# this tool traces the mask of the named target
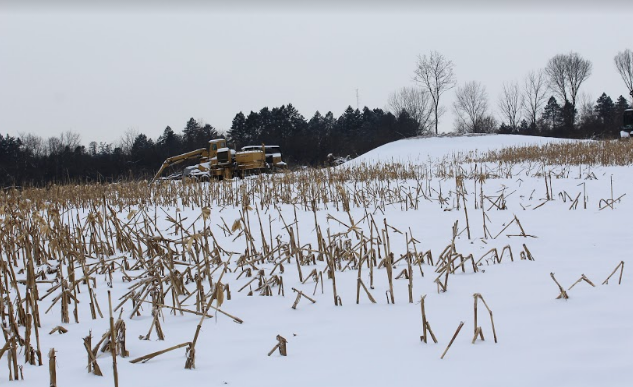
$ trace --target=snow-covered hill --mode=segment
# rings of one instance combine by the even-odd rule
[[[565,140],[533,136],[488,134],[488,135],[451,136],[439,137],[426,137],[405,139],[386,144],[354,159],[352,163],[374,163],[379,162],[383,163],[394,162],[406,163],[410,162],[417,163],[425,163],[446,156],[476,152],[480,153],[505,147],[511,147],[565,142],[574,140]]]

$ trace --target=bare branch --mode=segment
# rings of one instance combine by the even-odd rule
[[[433,109],[429,93],[425,90],[418,88],[408,87],[404,87],[399,90],[389,95],[388,102],[389,110],[397,117],[403,111],[407,112],[418,124],[419,129],[419,133],[429,132],[432,123],[431,114],[433,113]]]
[[[438,134],[439,108],[439,101],[442,94],[456,86],[455,79],[453,70],[454,66],[452,62],[436,51],[432,51],[429,56],[419,56],[414,80],[419,83],[428,90],[433,102],[433,110],[435,117],[435,133]]]
[[[504,83],[502,93],[499,98],[498,104],[503,116],[507,120],[513,131],[517,130],[519,119],[520,121],[520,112],[524,104],[524,98],[521,93],[520,88],[517,82],[513,82],[511,83]]]
[[[592,65],[590,61],[582,58],[579,54],[572,52],[568,54],[559,54],[550,59],[545,69],[547,75],[549,79],[551,90],[565,102],[569,101],[574,107],[579,89],[583,82],[591,75]]]
[[[528,116],[530,117],[531,124],[535,125],[539,114],[547,99],[547,86],[546,73],[542,68],[538,70],[529,72],[524,81],[524,86],[523,97],[525,102],[524,107]]]
[[[592,65],[590,61],[582,58],[579,54],[571,52],[567,57],[567,72],[566,70],[567,81],[569,85],[572,106],[576,106],[576,98],[581,84],[591,75]]]
[[[614,61],[617,69],[630,93],[630,94],[633,99],[633,53],[630,49],[626,49],[624,52],[620,52],[614,57]]]
[[[564,102],[568,100],[568,97],[566,81],[567,77],[566,76],[566,57],[562,54],[558,54],[549,60],[545,69],[549,82],[550,89]]]
[[[131,152],[134,142],[140,133],[138,129],[132,127],[127,129],[119,140],[119,145],[122,149],[123,153],[129,155]]]
[[[478,82],[473,81],[465,84],[457,89],[456,96],[456,100],[453,105],[456,115],[456,128],[458,132],[466,132],[479,133],[488,132],[493,129],[494,123],[488,115],[488,97],[484,86]]]

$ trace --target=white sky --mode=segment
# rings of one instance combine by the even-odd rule
[[[591,6],[591,2],[557,3],[542,1],[511,8],[507,2],[489,2],[475,8],[453,1],[442,7],[428,8],[423,1],[415,7],[405,0],[389,3],[350,1],[339,7],[336,2],[321,2],[319,6],[292,6],[290,2],[280,1],[263,6],[247,2],[234,3],[233,7],[207,6],[191,1],[176,9],[160,6],[157,1],[139,2],[133,9],[116,0],[83,9],[70,0],[53,9],[35,1],[30,7],[11,5],[12,1],[0,0],[0,54],[0,133],[14,135],[29,132],[46,138],[70,130],[80,133],[85,146],[91,141],[116,142],[129,127],[156,139],[168,124],[179,133],[190,116],[227,131],[235,114],[292,103],[308,120],[316,110],[340,115],[348,105],[356,107],[356,88],[360,96],[360,106],[385,108],[388,94],[403,86],[411,86],[417,56],[436,49],[454,62],[458,84],[476,79],[486,86],[492,111],[498,118],[497,100],[504,81],[521,80],[529,71],[543,67],[552,55],[574,51],[593,62],[593,74],[581,88],[594,102],[603,91],[614,99],[628,93],[613,63],[613,56],[626,48],[633,49],[633,7],[629,2],[608,1]],[[453,130],[452,89],[440,103],[449,109],[440,122],[440,130]]]

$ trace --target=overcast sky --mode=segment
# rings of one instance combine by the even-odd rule
[[[73,1],[57,2],[55,7],[38,2],[0,0],[0,134],[32,133],[46,138],[70,130],[80,133],[84,146],[91,141],[116,142],[129,127],[156,139],[168,125],[179,133],[191,116],[224,131],[229,129],[235,113],[292,103],[308,120],[316,110],[340,115],[347,106],[357,107],[357,88],[361,106],[385,108],[389,93],[401,87],[414,85],[413,74],[418,55],[437,50],[453,61],[458,84],[474,80],[486,86],[491,110],[499,118],[497,102],[503,82],[520,81],[531,70],[542,68],[553,55],[575,51],[593,63],[593,74],[581,88],[594,102],[603,91],[614,99],[628,93],[613,63],[613,56],[627,48],[633,49],[633,2],[618,1],[532,2],[491,1],[474,6],[469,2],[443,2],[444,6],[431,6],[432,2],[320,1],[318,7],[307,1],[247,2],[234,1],[230,7],[216,1],[207,5],[189,0],[174,8],[157,1],[137,1],[133,7],[122,1],[94,2],[90,8]],[[449,109],[439,124],[442,131],[453,129],[452,89],[440,103]]]

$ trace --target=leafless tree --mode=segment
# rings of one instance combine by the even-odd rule
[[[81,135],[78,133],[69,130],[64,132],[60,135],[60,139],[62,147],[64,148],[68,147],[72,152],[81,145]]]
[[[511,83],[504,83],[502,93],[499,98],[498,104],[504,118],[508,120],[508,123],[513,130],[516,131],[520,120],[520,113],[524,104],[524,98],[522,94],[518,83],[516,81]]]
[[[413,87],[404,87],[390,94],[388,98],[388,106],[390,111],[397,117],[402,111],[406,111],[418,124],[419,129],[419,133],[424,133],[429,131],[432,124],[431,115],[433,111],[429,93],[425,90]]]
[[[535,125],[539,114],[547,99],[547,81],[545,71],[541,69],[529,72],[524,81],[523,97],[525,102],[524,108],[532,124]]]
[[[453,105],[456,116],[456,128],[458,132],[463,132],[482,133],[492,131],[490,125],[491,121],[488,112],[488,97],[485,87],[479,82],[472,81],[465,84],[457,89],[456,96],[456,100]]]
[[[633,53],[630,49],[626,49],[624,52],[620,52],[616,55],[614,59],[616,67],[622,78],[625,84],[628,89],[631,96],[633,99]]]
[[[42,137],[38,136],[28,133],[19,133],[19,137],[26,151],[30,152],[32,155],[37,157],[45,155],[45,148],[44,143]]]
[[[98,145],[96,141],[92,141],[89,143],[88,150],[89,154],[93,156],[95,156],[98,152]]]
[[[578,116],[581,122],[587,122],[593,119],[595,115],[595,111],[594,106],[593,99],[590,95],[585,92],[583,92],[578,95],[577,102],[578,106],[577,108]]]
[[[549,87],[559,98],[564,104],[568,99],[568,89],[566,81],[566,64],[565,55],[559,54],[549,60],[545,68],[545,72],[548,78],[549,83]]]
[[[138,129],[133,127],[126,129],[119,141],[119,146],[124,154],[128,155],[131,154],[132,147],[136,139],[140,133]]]
[[[61,154],[67,149],[70,151],[74,151],[77,147],[81,146],[81,136],[77,133],[69,130],[61,133],[59,137],[52,137],[48,138],[45,147],[45,152],[50,155],[53,154]]]
[[[545,70],[550,82],[550,86],[555,93],[562,99],[562,103],[569,101],[574,107],[579,89],[583,82],[591,75],[592,65],[590,61],[582,58],[578,53],[571,52],[568,54],[558,54],[549,60]]]
[[[439,103],[441,95],[456,86],[455,79],[453,70],[454,66],[452,62],[436,51],[432,51],[429,55],[419,56],[415,73],[415,81],[421,84],[429,93],[432,99],[432,105],[434,116],[435,133],[438,134],[438,124],[442,111],[439,107]]]
[[[54,137],[49,137],[47,141],[46,150],[47,154],[52,155],[60,154],[62,153],[64,148],[61,139],[58,137],[56,137],[52,136]]]

